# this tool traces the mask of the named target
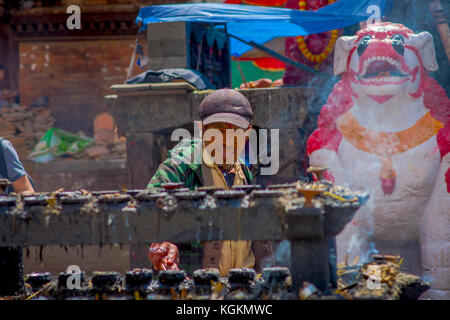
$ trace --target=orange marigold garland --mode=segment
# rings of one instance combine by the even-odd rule
[[[296,36],[298,47],[301,52],[309,61],[313,62],[317,62],[316,68],[326,59],[331,52],[336,42],[339,32],[337,29],[331,31],[331,36],[328,44],[326,48],[319,54],[313,54],[308,48],[303,36]],[[307,0],[299,0],[299,10],[306,11],[307,4]],[[328,5],[336,1],[334,0],[328,0]]]

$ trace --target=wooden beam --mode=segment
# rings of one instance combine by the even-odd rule
[[[79,5],[81,13],[96,13],[107,14],[120,13],[127,12],[138,13],[140,6],[133,4],[110,4],[106,5]],[[66,14],[67,6],[53,6],[51,7],[40,7],[32,8],[25,10],[19,10],[14,12],[12,16],[40,16],[54,14]]]
[[[135,18],[137,13],[113,13],[109,14],[93,13],[87,13],[81,15],[81,29],[68,30],[66,24],[68,14],[57,14],[38,16],[12,16],[9,25],[16,33],[18,39],[23,40],[33,38],[40,38],[65,37],[72,39],[76,37],[97,36],[121,36],[130,35],[135,36],[138,31],[138,25],[134,23]]]

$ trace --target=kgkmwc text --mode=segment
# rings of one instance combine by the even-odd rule
[[[193,315],[202,316],[205,318],[209,316],[213,317],[219,315],[272,315],[272,305],[258,304],[248,304],[242,305],[230,303],[231,304],[225,304],[218,306],[191,306],[184,304],[176,308],[176,315]]]

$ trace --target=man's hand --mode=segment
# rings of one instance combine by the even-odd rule
[[[156,270],[178,270],[179,257],[178,248],[173,244],[169,242],[165,241],[166,242],[162,242],[152,243],[148,251],[148,255],[149,259],[153,265]]]

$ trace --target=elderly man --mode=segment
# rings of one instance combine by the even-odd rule
[[[192,189],[203,186],[212,186],[229,189],[233,186],[248,184],[252,183],[253,177],[245,162],[238,157],[244,149],[252,127],[250,123],[253,113],[249,102],[241,93],[230,89],[222,89],[209,94],[202,102],[199,107],[199,115],[202,121],[201,125],[202,139],[194,138],[182,141],[169,152],[169,157],[159,167],[147,187],[151,188],[160,187],[163,182],[183,182],[187,188]],[[156,243],[151,244],[149,251],[149,258],[156,270],[178,269],[178,264],[181,259],[180,267],[188,272],[200,268],[218,268],[222,276],[226,275],[231,268],[254,268],[258,271],[264,267],[274,263],[271,241],[212,241],[201,244],[182,244],[176,245],[168,242]],[[188,161],[195,152],[196,148],[200,148],[201,161]],[[180,256],[177,252],[180,247]]]

